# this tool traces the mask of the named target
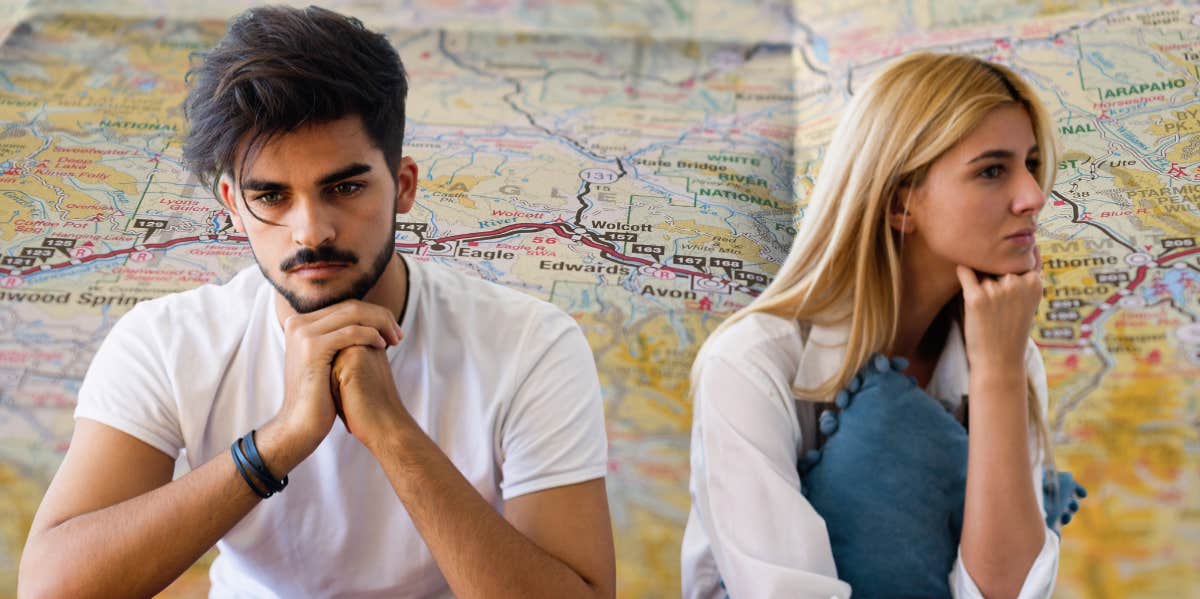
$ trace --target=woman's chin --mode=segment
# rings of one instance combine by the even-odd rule
[[[1001,269],[997,269],[999,274],[1012,274],[1021,275],[1033,270],[1037,267],[1037,262],[1035,257],[1029,257],[1029,258],[1014,260],[1007,263]]]
[[[1016,258],[1000,262],[987,264],[982,268],[974,268],[977,274],[981,276],[993,278],[998,278],[1008,274],[1013,274],[1020,275],[1036,268],[1037,262],[1036,257],[1026,257],[1022,258]]]

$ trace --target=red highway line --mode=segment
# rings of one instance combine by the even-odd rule
[[[1125,288],[1128,293],[1123,294],[1119,292],[1109,297],[1090,314],[1081,321],[1081,325],[1089,325],[1097,319],[1106,309],[1103,305],[1114,306],[1122,296],[1133,292],[1146,279],[1149,265],[1139,266],[1135,276]],[[1155,261],[1158,267],[1165,267],[1170,262],[1193,254],[1200,253],[1200,247],[1196,247],[1160,257]],[[1047,348],[1075,349],[1079,346],[1050,343],[1038,343],[1038,347]],[[1080,331],[1080,341],[1090,338],[1093,330]]]
[[[199,241],[201,236],[192,236],[190,237],[179,238],[157,243],[138,244],[133,247],[115,250],[101,254],[95,254],[82,258],[74,258],[70,260],[50,265],[47,269],[45,265],[37,266],[21,271],[8,270],[9,276],[26,276],[38,273],[51,271],[72,266],[77,266],[91,261],[107,259],[126,254],[154,249],[163,249],[180,244]],[[237,241],[247,241],[245,236],[228,236],[227,239]],[[78,263],[73,261],[78,259]]]
[[[1101,315],[1107,308],[1101,307],[1105,305],[1111,306],[1116,304],[1124,294],[1119,292],[1110,296],[1081,321],[1080,325],[1089,325]],[[1149,266],[1145,265],[1139,267],[1135,276],[1124,289],[1131,294],[1146,279]],[[1049,343],[1037,343],[1038,346],[1044,348],[1077,349],[1078,345],[1057,344]],[[1079,340],[1082,341],[1090,338],[1093,331],[1089,327],[1087,331],[1081,330]],[[1190,250],[1170,257],[1175,258],[1197,250]],[[1159,259],[1160,265],[1169,258]]]
[[[404,247],[415,248],[430,244],[443,243],[452,241],[467,240],[482,238],[488,238],[496,236],[502,236],[517,229],[538,229],[553,228],[555,224],[533,223],[520,224],[519,223],[506,226],[493,231],[483,231],[471,233],[467,233],[434,239],[424,243],[406,244],[397,243],[396,247]],[[515,231],[519,233],[523,231]]]
[[[1188,255],[1200,252],[1200,247],[1197,247],[1161,257],[1156,261],[1160,264]]]
[[[576,235],[562,229],[565,223],[516,223],[491,231],[484,231],[448,236],[419,243],[397,243],[396,247],[417,248],[433,244],[464,240],[491,239],[534,230],[551,230],[561,237],[569,239]],[[82,264],[91,261],[108,259],[133,252],[167,248],[181,244],[199,241],[201,236],[191,236],[155,243],[148,243],[54,264],[45,269],[43,265],[16,272],[9,270],[9,275],[26,276]],[[715,275],[659,264],[655,261],[623,254],[606,245],[598,242],[591,236],[580,235],[580,241],[618,260],[657,268],[679,275],[713,280]],[[1161,266],[1176,259],[1200,252],[1199,247],[1161,257],[1156,262]],[[1140,266],[1135,277],[1125,289],[1131,293],[1145,280],[1148,266]],[[1098,306],[1094,311],[1082,320],[1081,324],[1090,325],[1105,310]],[[1116,304],[1123,295],[1118,292],[1102,302],[1110,306]],[[247,237],[230,234],[225,240],[246,242]],[[1039,344],[1039,346],[1064,348],[1073,347],[1059,344]],[[1081,331],[1080,338],[1085,339],[1092,335],[1089,331]],[[750,290],[749,295],[757,296],[758,292]]]
[[[482,231],[448,236],[417,243],[397,243],[395,247],[414,248],[426,247],[433,244],[482,239],[493,239],[510,235],[539,230],[550,230],[561,237],[570,239],[578,235],[565,230],[565,223],[516,223],[491,231]],[[92,261],[108,259],[140,251],[163,249],[182,244],[200,241],[200,235],[172,239],[164,242],[140,244],[130,247],[53,264],[46,268],[42,265],[33,267],[20,271],[8,271],[9,275],[26,276],[84,264]],[[716,278],[713,274],[688,270],[666,265],[659,265],[656,261],[623,254],[608,246],[595,240],[592,236],[579,234],[580,241],[619,261],[655,267],[678,275],[712,280]],[[245,236],[230,235],[221,240],[244,242],[248,240]],[[219,240],[214,236],[205,236],[214,241]],[[757,296],[758,292],[750,290],[751,295]]]
[[[1130,293],[1133,291],[1145,280],[1148,267],[1144,265],[1139,267],[1135,276],[1125,288]],[[1103,310],[1098,306],[1091,314],[1081,321],[1081,324],[1086,324],[1090,325],[1100,314]],[[1105,300],[1104,304],[1115,305],[1123,294],[1118,292]],[[1086,337],[1090,335],[1090,331],[1086,331],[1082,333],[1082,337]]]
[[[410,248],[414,249],[440,243],[484,238],[491,239],[503,236],[511,232],[520,233],[519,229],[546,229],[554,231],[558,236],[569,239],[573,238],[576,234],[564,230],[565,223],[547,223],[541,224],[531,223],[529,224],[514,224],[492,231],[470,233],[444,237],[417,243],[396,243],[397,247]],[[636,263],[645,266],[655,266],[661,270],[684,276],[697,277],[705,279],[715,279],[712,274],[688,270],[666,265],[660,265],[652,260],[623,254],[606,245],[598,242],[589,236],[580,235],[581,242],[621,261]],[[757,292],[750,291],[751,295],[757,295]]]
[[[465,240],[490,239],[539,230],[551,230],[560,237],[572,239],[576,234],[563,230],[565,223],[516,223],[494,230],[453,235],[417,243],[397,243],[396,247],[416,249],[434,244]],[[200,236],[190,236],[161,242],[140,244],[130,247],[53,264],[46,269],[43,265],[16,272],[8,270],[9,276],[26,276],[82,264],[91,261],[108,259],[133,252],[168,248],[180,244],[200,241]],[[714,274],[688,270],[666,265],[660,265],[656,261],[623,254],[605,244],[598,242],[590,235],[580,235],[580,241],[619,261],[655,267],[679,275],[714,280]],[[1156,262],[1160,266],[1180,258],[1200,252],[1199,247],[1160,257]],[[1149,266],[1139,266],[1136,276],[1124,289],[1131,293],[1145,280]],[[1080,325],[1091,325],[1106,308],[1098,307],[1081,321]],[[1070,349],[1077,347],[1072,345],[1039,343],[1039,347]],[[1102,303],[1110,306],[1115,305],[1123,295],[1117,292]],[[222,240],[245,242],[249,240],[244,236],[230,235]],[[1092,330],[1080,332],[1080,340],[1090,338]],[[759,292],[748,290],[749,295],[757,296]],[[218,238],[207,236],[214,241]]]

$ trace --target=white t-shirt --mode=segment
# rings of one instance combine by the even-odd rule
[[[499,510],[505,500],[528,493],[603,477],[607,468],[607,449],[600,389],[592,354],[575,320],[552,305],[507,288],[456,273],[450,269],[407,256],[410,289],[401,343],[386,350],[400,398],[415,420],[490,504]],[[117,323],[97,353],[83,382],[75,415],[119,429],[174,457],[183,449],[193,469],[229,450],[231,442],[275,416],[284,396],[284,335],[276,314],[273,287],[253,265],[222,286],[209,285],[139,304]],[[220,553],[210,570],[213,597],[451,597],[447,583],[373,455],[337,421],[319,448],[290,473],[288,488],[258,505],[217,543]]]
[[[704,347],[698,359],[701,372],[694,394],[690,489],[692,504],[682,545],[682,588],[686,599],[761,598],[848,599],[851,587],[838,579],[825,522],[802,495],[797,460],[816,437],[819,404],[794,397],[793,388],[813,388],[835,375],[844,356],[848,328],[812,325],[806,338],[797,322],[758,312],[735,323]],[[953,325],[926,391],[952,408],[962,418],[961,403],[968,390],[966,353],[960,330]],[[1018,599],[1049,598],[1056,578],[1059,538],[1047,528],[1043,546],[1025,579]],[[984,599],[964,565],[960,554],[948,576],[952,595],[959,599]],[[1026,374],[1033,378],[1044,415],[1047,398],[1044,365],[1031,339],[1026,350]],[[1032,475],[1039,507],[1043,504],[1041,456],[1031,432]]]

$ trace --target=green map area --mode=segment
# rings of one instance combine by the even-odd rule
[[[348,0],[326,4],[389,34],[411,76],[405,148],[421,168],[417,206],[397,224],[396,247],[417,259],[435,261],[553,302],[578,320],[594,350],[604,390],[611,456],[608,479],[622,597],[677,597],[680,541],[688,509],[689,369],[696,350],[721,320],[759,294],[787,253],[837,117],[859,84],[892,56],[917,49],[970,53],[1011,66],[1034,86],[1055,120],[1061,154],[1057,186],[1039,221],[1046,289],[1033,334],[1046,362],[1051,392],[1050,426],[1059,468],[1072,471],[1091,493],[1063,540],[1056,597],[1180,597],[1200,594],[1200,117],[1200,2],[938,2],[689,0],[531,3],[514,0],[385,3]],[[54,0],[6,3],[0,59],[0,552],[0,596],[14,594],[18,560],[32,516],[70,440],[75,395],[91,357],[115,321],[140,301],[229,278],[252,261],[249,246],[231,227],[214,198],[181,165],[183,81],[191,53],[211,47],[242,3],[225,0],[195,3]],[[174,598],[206,595],[205,559],[166,593]]]

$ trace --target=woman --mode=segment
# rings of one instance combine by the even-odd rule
[[[1044,419],[1047,393],[1043,363],[1028,334],[1041,297],[1040,260],[1034,238],[1036,219],[1054,182],[1055,156],[1050,119],[1029,86],[1007,68],[967,56],[918,53],[895,60],[853,98],[833,136],[804,219],[781,271],[760,297],[727,320],[704,345],[693,368],[692,506],[682,549],[684,597],[848,597],[852,586],[838,576],[846,564],[833,553],[824,516],[809,503],[802,481],[805,456],[824,441],[818,416],[841,389],[859,389],[860,371],[882,353],[952,414],[964,437],[965,498],[950,560],[936,576],[954,597],[1047,597],[1057,570],[1058,538],[1042,513],[1042,463],[1049,458]]]

